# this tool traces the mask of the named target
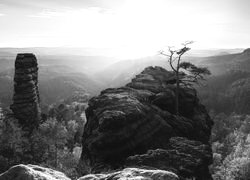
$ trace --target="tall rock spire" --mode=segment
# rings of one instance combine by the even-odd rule
[[[31,130],[38,125],[40,118],[40,108],[39,103],[40,101],[38,87],[38,67],[37,60],[34,54],[28,53],[18,54],[16,58],[15,65],[14,86],[14,90],[13,103],[10,107],[14,114],[14,115],[18,120],[20,124],[24,129]]]

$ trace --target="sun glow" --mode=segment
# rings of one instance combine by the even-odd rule
[[[125,0],[122,5],[111,8],[92,7],[78,8],[45,9],[41,12],[34,14],[26,15],[29,20],[25,23],[36,24],[30,30],[25,30],[23,35],[15,38],[15,45],[20,47],[27,46],[53,46],[76,47],[103,48],[110,49],[110,55],[125,58],[130,58],[151,55],[157,53],[157,51],[168,45],[179,44],[187,40],[192,40],[197,42],[193,45],[201,48],[214,46],[212,39],[219,38],[222,34],[222,29],[220,25],[221,21],[221,14],[202,13],[203,9],[194,4],[190,5],[184,1],[148,0]]]
[[[114,10],[109,10],[103,11],[102,9],[96,8],[83,9],[78,11],[68,11],[66,16],[64,16],[61,24],[62,34],[65,34],[67,41],[66,45],[81,46],[86,46],[102,48],[114,48],[114,55],[126,58],[133,57],[143,56],[155,53],[164,46],[181,43],[187,40],[202,41],[211,38],[215,38],[220,35],[220,29],[212,26],[210,22],[211,21],[211,16],[199,15],[199,12],[194,12],[196,8],[174,3],[169,3],[169,1],[157,0],[146,0],[148,1],[139,0],[135,1],[129,0],[122,6]],[[217,17],[215,16],[212,20],[216,20]],[[56,29],[54,33],[58,32]]]

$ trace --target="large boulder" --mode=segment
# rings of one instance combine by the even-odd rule
[[[114,173],[100,174],[90,174],[80,178],[77,180],[126,180],[136,180],[134,179],[141,180],[177,180],[179,179],[177,175],[171,172],[163,170],[153,170],[137,168],[126,168],[121,171],[113,172]]]
[[[66,175],[60,172],[48,168],[40,167],[42,166],[30,165],[23,165],[22,164],[14,166],[4,173],[2,174],[0,174],[0,180],[70,180]]]
[[[180,97],[180,116],[175,115],[175,83],[174,74],[159,67],[148,67],[140,74],[135,77],[132,82],[123,87],[119,88],[107,89],[101,92],[99,96],[92,98],[89,102],[89,106],[86,112],[87,122],[84,130],[82,148],[82,154],[79,166],[80,173],[101,172],[110,169],[114,169],[124,167],[126,163],[126,159],[130,156],[144,154],[149,150],[162,149],[169,149],[170,138],[178,136],[187,138],[187,139],[196,141],[200,144],[205,144],[210,149],[209,140],[213,123],[208,114],[204,106],[199,103],[195,89],[182,86],[179,91]],[[201,163],[208,172],[208,165],[212,161],[209,153],[210,160],[209,163]],[[197,160],[197,156],[193,156],[193,161]],[[203,152],[211,153],[208,150]],[[192,143],[187,140],[187,144]]]
[[[35,55],[29,53],[25,53],[23,54],[18,54],[16,58],[15,65],[14,86],[14,90],[13,103],[10,107],[13,112],[15,117],[24,128],[30,131],[36,126],[38,125],[40,117],[40,108],[39,104],[40,98],[39,100],[38,83],[38,69],[37,60],[35,56]]]
[[[189,140],[185,138],[179,137],[172,137],[169,142],[169,147],[165,149],[160,149],[150,150],[144,154],[131,156],[127,158],[125,162],[126,166],[152,167],[165,170],[174,172],[180,177],[184,178],[185,177],[191,178],[194,177],[197,179],[206,179],[207,177],[211,178],[209,172],[208,167],[212,162],[212,152],[210,146],[200,143],[202,142]]]

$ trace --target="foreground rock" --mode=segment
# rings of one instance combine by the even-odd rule
[[[37,61],[36,57],[32,54],[24,53],[26,54],[18,54],[16,58],[15,65],[14,86],[14,90],[13,103],[10,107],[13,112],[15,117],[19,122],[22,126],[28,130],[32,130],[35,126],[37,126],[39,121],[40,115],[39,99],[38,84],[37,86],[38,80],[38,72]]]
[[[143,166],[152,167],[169,171],[175,172],[178,176],[183,178],[186,177],[192,178],[193,176],[197,179],[206,179],[206,177],[210,177],[208,167],[212,162],[212,155],[211,148],[207,145],[205,145],[197,141],[192,141],[185,138],[178,137],[170,138],[169,146],[167,149],[163,149],[149,150],[146,154],[131,156],[127,158],[126,163],[127,166]]]
[[[140,74],[135,77],[132,82],[121,88],[108,89],[101,92],[99,96],[92,98],[89,102],[89,106],[86,112],[87,122],[84,130],[83,139],[83,149],[79,169],[81,173],[87,173],[92,172],[96,173],[119,168],[126,166],[128,157],[136,155],[149,156],[146,151],[150,150],[161,149],[169,151],[164,154],[166,160],[172,159],[174,161],[183,162],[185,167],[183,171],[182,165],[174,162],[169,162],[168,167],[172,167],[173,171],[185,177],[192,176],[198,178],[200,169],[209,180],[208,165],[212,162],[211,149],[209,142],[211,128],[213,123],[208,114],[204,106],[200,104],[194,89],[185,87],[181,87],[180,92],[180,116],[176,116],[174,110],[175,104],[175,88],[173,74],[160,67],[148,67]],[[194,141],[182,140],[181,143],[174,146],[170,138],[179,136]],[[192,154],[192,151],[197,152],[196,149],[200,149],[199,155]],[[165,169],[165,165],[156,167],[159,169]],[[184,155],[174,153],[176,150]],[[187,145],[189,152],[184,151]],[[151,164],[157,164],[157,158],[156,161]],[[187,159],[181,160],[182,156]],[[200,153],[205,153],[203,157]],[[133,166],[133,162],[128,165]],[[135,161],[134,165],[139,164]],[[169,152],[172,153],[170,158]],[[205,150],[202,149],[203,145]],[[149,166],[154,167],[154,165]]]
[[[67,177],[62,173],[48,168],[44,168],[39,166],[33,165],[16,165],[18,166],[14,166],[4,173],[2,174],[0,174],[0,180],[71,180]]]
[[[91,174],[83,177],[77,180],[126,180],[136,180],[134,179],[143,180],[177,180],[179,179],[177,175],[171,172],[166,171],[162,170],[152,170],[136,168],[126,168],[121,171],[113,172],[115,173],[103,174]]]

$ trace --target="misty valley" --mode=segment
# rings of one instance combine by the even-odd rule
[[[93,0],[0,0],[0,180],[250,180],[250,24],[250,0]]]
[[[176,107],[176,88],[177,80],[167,58],[159,54],[135,59],[121,59],[104,56],[98,56],[78,54],[58,48],[37,49],[31,49],[0,48],[0,174],[0,180],[42,179],[51,180],[58,179],[62,180],[77,179],[82,180],[120,179],[192,179],[203,180],[216,179],[221,180],[242,179],[248,179],[250,174],[250,136],[250,49],[235,49],[195,50],[182,57],[185,62],[182,67],[194,71],[196,67],[206,67],[209,73],[201,83],[185,84],[187,75],[180,74],[180,83],[178,91],[178,103]],[[180,51],[175,51],[177,55],[186,53],[185,48]]]

